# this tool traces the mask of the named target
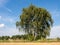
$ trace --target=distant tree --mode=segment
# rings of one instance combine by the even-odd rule
[[[10,38],[14,40],[21,39],[21,35],[14,35]]]
[[[18,21],[16,22],[16,26],[19,27],[23,28],[25,32],[29,35],[31,35],[29,36],[33,38],[34,41],[38,36],[40,38],[38,39],[47,38],[45,37],[49,36],[50,32],[50,29],[53,24],[53,22],[52,18],[50,14],[46,9],[37,7],[33,5],[31,5],[27,8],[23,8],[23,11],[21,15],[20,16],[20,21]]]
[[[0,36],[1,40],[9,40],[10,38],[10,36],[2,36],[1,38]]]
[[[21,39],[27,40],[28,39],[27,36],[29,35],[21,35]]]
[[[57,36],[57,40],[60,41],[60,38],[58,37]]]
[[[2,37],[0,35],[0,40],[2,40]]]

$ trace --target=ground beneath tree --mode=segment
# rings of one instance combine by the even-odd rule
[[[40,42],[42,43],[37,42],[33,43],[35,42],[24,42],[26,43],[22,42],[12,42],[10,43],[6,42],[2,43],[4,42],[0,43],[0,45],[60,45],[60,42]]]

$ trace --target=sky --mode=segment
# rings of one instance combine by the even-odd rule
[[[23,34],[25,32],[21,31],[19,33],[19,30],[17,29],[15,24],[17,20],[18,22],[19,18],[19,17],[22,13],[22,9],[28,7],[31,3],[36,6],[39,7],[47,9],[47,11],[49,11],[52,17],[54,22],[53,27],[51,27],[50,35],[49,38],[55,38],[60,37],[60,20],[59,22],[60,18],[60,14],[59,16],[60,12],[60,0],[0,0],[0,36],[7,36],[5,35],[9,36],[7,35],[11,36],[14,35]]]

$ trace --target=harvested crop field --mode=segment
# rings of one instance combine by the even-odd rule
[[[6,42],[2,43],[4,42],[0,43],[0,45],[60,45],[60,42],[40,42],[42,43],[36,42],[38,43],[30,42],[24,42],[26,43],[22,42],[18,43],[20,42],[16,43],[18,42],[14,42],[8,43]]]

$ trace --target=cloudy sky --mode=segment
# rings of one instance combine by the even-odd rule
[[[23,32],[19,32],[18,28],[17,30],[15,25],[16,21],[20,20],[19,19],[19,15],[22,13],[22,9],[25,7],[28,7],[31,3],[36,6],[44,8],[48,10],[51,14],[54,21],[53,27],[51,28],[50,37],[53,38],[60,37],[60,14],[59,16],[60,12],[60,0],[0,0],[0,36],[6,35],[10,35],[10,36],[18,34],[23,34],[25,32],[21,31]]]

